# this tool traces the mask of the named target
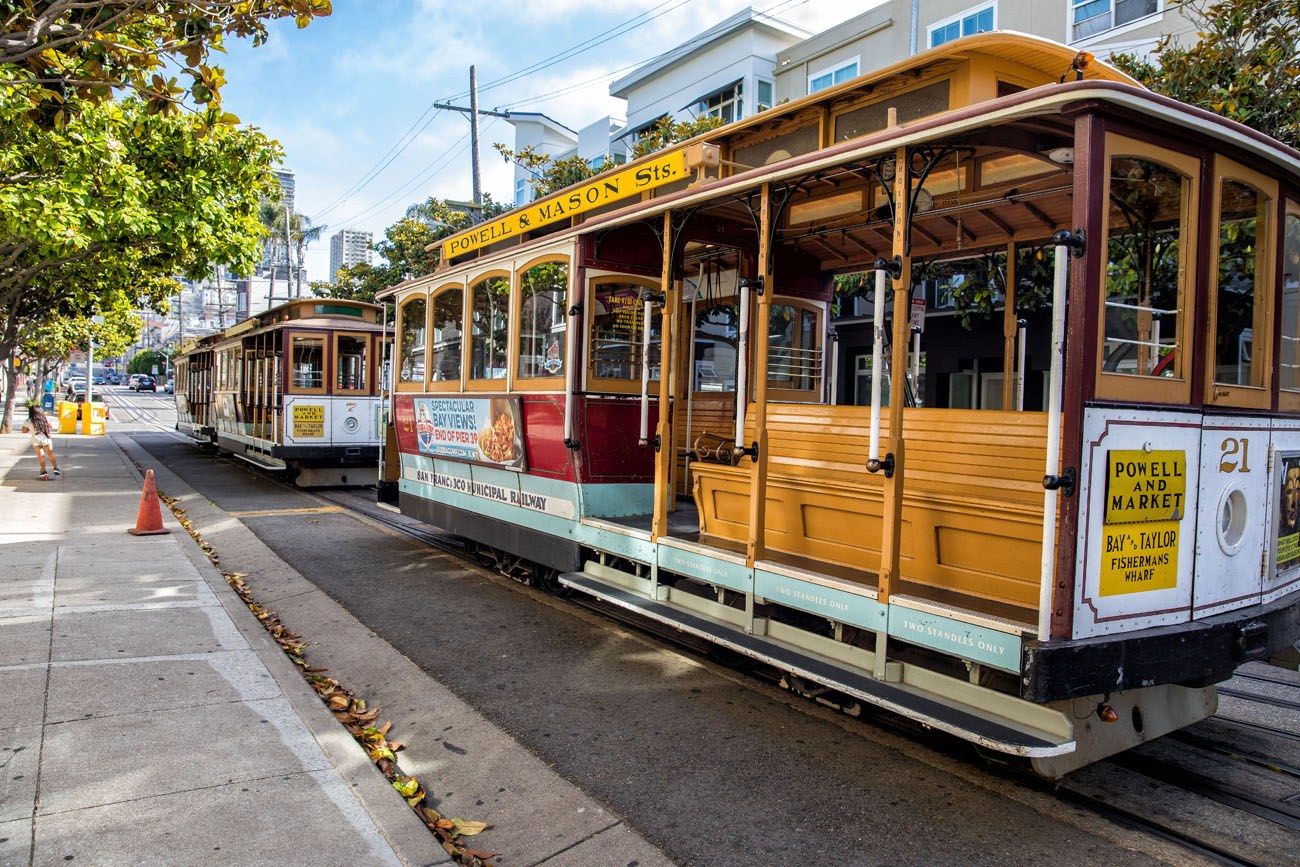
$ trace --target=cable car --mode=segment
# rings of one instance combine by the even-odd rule
[[[1118,70],[1065,46],[1021,34],[993,33],[966,37],[604,173],[443,240],[438,270],[387,290],[396,311],[393,477],[402,511],[534,567],[535,575],[780,668],[794,690],[882,708],[1030,763],[1051,778],[1214,714],[1217,683],[1248,659],[1292,664],[1300,631],[1300,153],[1239,124],[1147,91]]]
[[[373,304],[337,299],[313,298],[292,301],[183,346],[176,357],[177,429],[195,439],[264,469],[290,474],[298,486],[371,485],[377,482],[383,407],[379,384],[384,326],[378,318],[383,309]]]

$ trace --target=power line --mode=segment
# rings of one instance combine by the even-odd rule
[[[488,83],[481,88],[480,92],[509,82],[576,56],[613,39],[626,34],[653,20],[686,4],[692,0],[665,0],[657,5],[624,21],[605,31],[557,54]],[[433,100],[424,110],[407,131],[379,160],[365,175],[342,194],[313,216],[313,221],[318,220],[337,207],[349,196],[365,188],[407,148],[410,144],[432,121],[431,111],[436,115],[438,102],[446,102],[467,96],[468,90],[447,98]],[[671,6],[641,22],[636,20],[665,6]]]

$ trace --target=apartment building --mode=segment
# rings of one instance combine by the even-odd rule
[[[330,237],[330,282],[336,282],[339,269],[346,265],[372,262],[371,246],[372,232],[344,228]]]
[[[886,0],[882,4],[778,53],[775,68],[777,101],[792,100],[961,37],[994,30],[1015,30],[1069,44],[1104,58],[1114,53],[1148,53],[1164,35],[1194,36],[1194,26],[1183,12],[1183,4],[1169,0],[981,0]]]

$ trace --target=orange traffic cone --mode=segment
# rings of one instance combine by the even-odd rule
[[[152,469],[147,469],[145,475],[143,489],[135,528],[127,531],[133,535],[139,536],[169,534],[169,530],[163,526],[160,499],[158,495]]]

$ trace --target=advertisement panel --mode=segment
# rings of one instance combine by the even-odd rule
[[[445,397],[415,398],[413,410],[417,450],[429,456],[474,462],[518,470],[526,470],[522,418],[518,397]]]
[[[1274,574],[1279,578],[1290,578],[1300,571],[1300,453],[1279,453],[1278,518],[1276,529]]]

